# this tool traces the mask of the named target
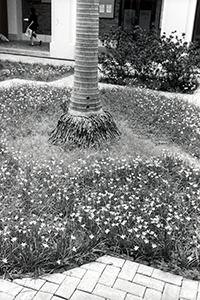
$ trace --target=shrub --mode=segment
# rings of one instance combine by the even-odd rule
[[[58,79],[63,77],[71,75],[73,72],[73,67],[64,65],[58,66],[38,64],[34,64],[18,62],[13,62],[5,60],[6,61],[0,61],[0,81],[1,81],[14,78],[19,78],[40,81],[50,81]]]
[[[197,68],[200,68],[200,43],[196,42],[194,42],[189,45],[189,47],[188,52],[193,65],[194,66]]]
[[[182,40],[173,34],[168,37],[164,34],[161,38],[155,29],[147,31],[140,28],[137,26],[133,32],[122,31],[120,28],[115,31],[111,31],[109,35],[105,36],[102,40],[105,46],[108,51],[100,55],[99,60],[104,80],[111,83],[124,84],[139,84],[150,88],[167,91],[190,92],[197,88],[198,83],[194,73],[194,63],[198,56],[198,51],[196,50],[196,56],[192,55],[192,46],[188,47],[188,44],[184,40],[184,33]]]

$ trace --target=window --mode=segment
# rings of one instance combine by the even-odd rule
[[[100,0],[99,11],[99,17],[102,18],[114,18],[114,0]]]

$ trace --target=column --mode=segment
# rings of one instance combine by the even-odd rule
[[[7,0],[7,4],[8,22],[8,36],[10,40],[21,40],[22,38],[22,5],[21,0]]]
[[[180,39],[182,37],[182,33],[186,33],[185,40],[189,42],[192,40],[192,35],[194,23],[197,0],[164,0],[163,7],[162,15],[161,34],[164,32],[169,36],[173,31],[177,31],[176,35],[178,35]]]
[[[76,0],[52,0],[52,7],[51,5],[52,13],[52,40],[50,44],[50,56],[53,57],[74,60],[75,51],[75,47],[76,19]]]

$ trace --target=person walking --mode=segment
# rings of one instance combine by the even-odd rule
[[[42,41],[38,38],[36,33],[38,26],[38,18],[36,14],[35,8],[33,7],[31,8],[30,9],[30,15],[29,19],[25,19],[24,20],[29,22],[28,24],[28,28],[31,29],[32,33],[31,31],[30,42],[30,46],[34,46],[33,38],[35,38],[39,43],[40,46],[42,43]]]

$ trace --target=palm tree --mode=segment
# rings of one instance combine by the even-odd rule
[[[80,146],[87,146],[101,144],[103,141],[112,139],[120,135],[120,133],[110,113],[102,109],[100,99],[100,95],[98,87],[98,47],[99,25],[99,0],[77,0],[76,38],[75,61],[75,70],[72,94],[67,113],[62,115],[55,130],[51,134],[50,140],[55,144],[71,143]]]

